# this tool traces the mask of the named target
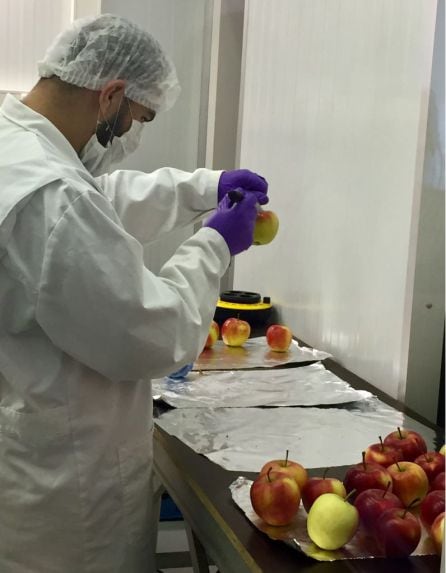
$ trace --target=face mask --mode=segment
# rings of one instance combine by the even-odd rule
[[[132,119],[132,124],[129,130],[120,137],[115,136],[105,147],[100,144],[95,133],[81,151],[79,156],[81,161],[86,168],[92,175],[97,176],[109,172],[112,164],[119,162],[135,151],[140,144],[144,125],[142,122]]]

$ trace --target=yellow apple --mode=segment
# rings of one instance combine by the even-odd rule
[[[279,220],[277,216],[273,211],[267,210],[259,209],[255,223],[253,241],[253,245],[264,245],[270,243],[275,237],[278,231],[279,225]]]
[[[440,448],[439,453],[442,454],[444,457],[445,453],[446,445],[444,445]]]
[[[335,550],[345,545],[355,534],[359,525],[359,513],[355,506],[350,504],[347,499],[333,493],[326,493],[319,496],[314,502],[309,511],[307,521],[307,531],[310,538],[316,545],[322,549],[329,550]]]

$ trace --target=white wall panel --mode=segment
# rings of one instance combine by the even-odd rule
[[[369,2],[354,0],[248,0],[246,8],[242,113],[240,125],[239,164],[260,171],[270,182],[271,207],[280,216],[281,228],[275,241],[269,246],[254,248],[236,259],[234,288],[257,290],[270,297],[281,310],[282,320],[290,325],[297,336],[332,353],[343,364],[394,396],[404,391],[415,251],[436,6],[435,0],[376,0]]]

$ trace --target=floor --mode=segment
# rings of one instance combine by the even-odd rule
[[[157,552],[163,552],[163,553],[183,551],[188,551],[188,543],[183,521],[164,521],[159,523],[158,539],[157,546]],[[162,569],[163,573],[193,573],[193,569],[190,567],[185,567],[187,568]],[[214,566],[210,566],[209,569],[211,573],[216,573],[218,569]]]

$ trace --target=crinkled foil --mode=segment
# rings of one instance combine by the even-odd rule
[[[267,460],[282,457],[288,448],[290,458],[309,468],[350,465],[361,461],[361,453],[368,445],[378,442],[378,436],[385,436],[399,426],[407,427],[419,432],[425,439],[429,450],[434,448],[435,435],[432,430],[399,411],[373,397],[359,402],[330,408],[303,407],[259,408],[185,408],[172,410],[161,415],[155,422],[166,431],[177,437],[196,452],[204,455],[214,462],[228,470],[257,472]]]
[[[176,408],[205,407],[300,406],[313,406],[346,403],[365,399],[373,396],[369,392],[355,390],[347,383],[327,369],[320,363],[288,369],[221,371],[190,372],[183,380],[174,380],[167,378],[152,380],[152,392],[155,399],[159,399]]]
[[[343,547],[335,551],[329,551],[318,548],[309,538],[306,527],[307,514],[303,506],[301,505],[291,525],[278,527],[266,524],[253,510],[250,499],[250,488],[253,481],[241,476],[230,485],[230,489],[234,502],[245,514],[247,518],[255,527],[269,536],[272,540],[280,540],[316,560],[321,561],[332,561],[350,559],[359,559],[384,557],[376,543],[371,537],[367,536],[360,527],[353,538]],[[411,556],[435,554],[434,544],[422,525],[422,535],[419,543]]]
[[[272,351],[267,344],[266,337],[249,338],[242,347],[232,347],[226,346],[222,340],[218,340],[212,348],[204,350],[200,355],[194,364],[194,370],[226,370],[254,368],[266,368],[273,367],[290,363],[296,363],[318,361],[331,357],[329,353],[301,346],[294,339],[289,349],[285,352],[280,352]]]

